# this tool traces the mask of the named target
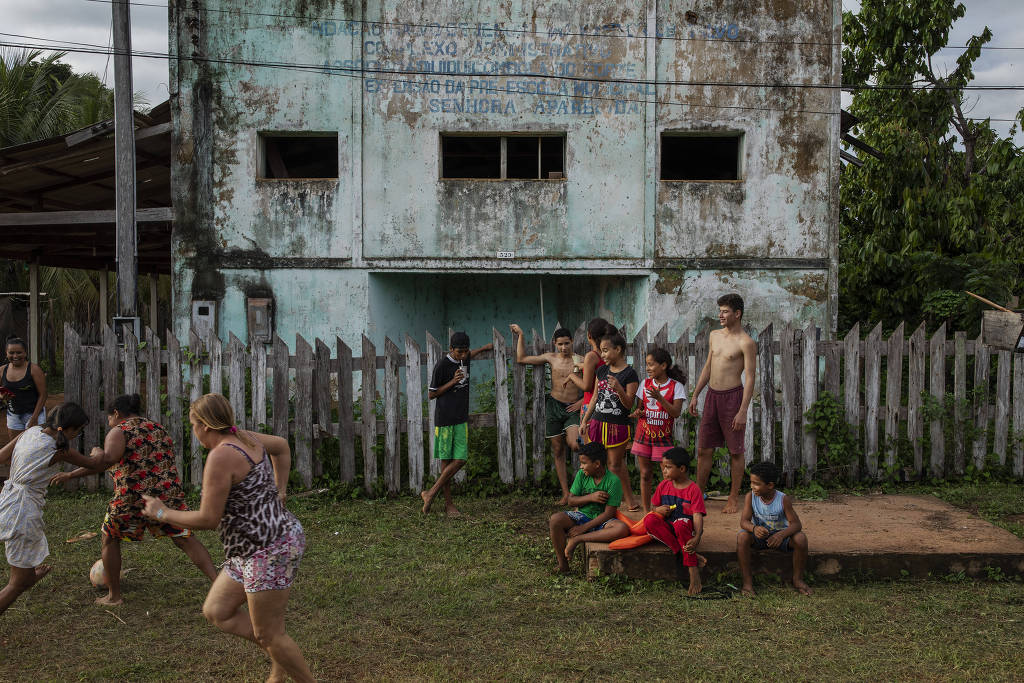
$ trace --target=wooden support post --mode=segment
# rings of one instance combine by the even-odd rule
[[[109,318],[108,306],[109,302],[109,271],[105,269],[99,272],[98,281],[99,317],[99,327],[101,329],[108,324]]]
[[[406,391],[407,403],[406,407],[408,474],[409,488],[415,493],[422,491],[424,470],[423,411],[423,393],[421,351],[419,345],[406,333],[405,341]]]
[[[945,469],[945,438],[942,412],[944,408],[945,388],[945,356],[946,326],[944,322],[932,337],[930,341],[930,364],[929,371],[931,396],[936,401],[939,408],[939,415],[932,420],[930,430],[931,452],[931,461],[930,470],[933,477],[939,478],[943,476]]]
[[[501,481],[506,484],[512,484],[514,472],[508,391],[507,368],[507,349],[504,337],[500,334],[496,328],[492,328],[494,352],[495,382],[495,395],[497,436],[498,468]]]
[[[341,481],[348,483],[354,481],[355,471],[355,431],[353,411],[353,361],[351,349],[340,338],[336,336],[336,345],[338,361],[338,408],[339,474]]]
[[[38,364],[40,360],[41,347],[40,342],[40,305],[39,301],[40,293],[38,257],[34,257],[29,266],[30,285],[29,298],[29,355],[31,362]]]
[[[114,90],[116,235],[118,315],[122,317],[137,317],[137,268],[136,191],[135,130],[133,106],[132,57],[130,6],[127,0],[112,2],[112,30],[114,54]]]

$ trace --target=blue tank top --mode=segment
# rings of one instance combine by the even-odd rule
[[[786,494],[777,490],[771,503],[765,503],[758,495],[752,495],[753,521],[754,526],[763,526],[773,533],[787,528],[788,522],[784,512],[783,500]]]

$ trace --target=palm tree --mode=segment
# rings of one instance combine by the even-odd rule
[[[74,130],[79,121],[81,80],[65,65],[58,61],[66,53],[56,52],[44,57],[41,50],[0,50],[0,148],[47,138]]]

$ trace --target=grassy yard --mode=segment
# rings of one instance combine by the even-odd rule
[[[294,499],[290,504],[306,528],[309,546],[289,610],[289,628],[320,680],[376,679],[647,680],[1020,680],[1024,656],[1024,585],[1020,582],[869,582],[850,577],[836,583],[815,583],[816,596],[803,599],[782,586],[762,585],[757,599],[688,600],[681,585],[552,576],[553,559],[545,532],[550,498],[505,497],[461,501],[467,518],[449,521],[438,512],[424,519],[413,497],[386,501]],[[0,681],[260,681],[269,672],[268,660],[253,645],[226,636],[207,624],[200,613],[206,582],[168,540],[125,546],[126,604],[118,608],[95,607],[86,571],[99,555],[99,539],[66,545],[64,539],[99,526],[106,500],[97,494],[51,498],[46,514],[54,571],[0,618]],[[1020,513],[1020,486],[1005,485],[1005,494]],[[200,535],[218,560],[221,550],[214,533]],[[961,505],[976,504],[965,491]]]

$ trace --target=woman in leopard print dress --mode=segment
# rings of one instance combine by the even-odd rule
[[[284,680],[287,675],[298,681],[315,680],[298,647],[284,630],[284,618],[289,592],[306,545],[301,524],[284,506],[290,463],[290,450],[286,439],[237,429],[231,405],[221,394],[206,394],[191,405],[189,416],[194,435],[209,452],[203,474],[202,496],[198,512],[168,509],[158,498],[146,496],[145,514],[158,521],[189,529],[218,529],[227,558],[204,603],[203,614],[208,620],[226,632],[254,641],[270,655],[273,664],[269,680]],[[239,608],[247,603],[248,611]]]

